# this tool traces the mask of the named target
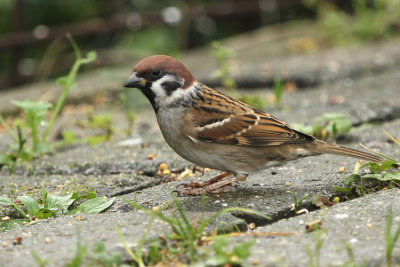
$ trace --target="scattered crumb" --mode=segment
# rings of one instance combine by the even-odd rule
[[[345,99],[344,96],[338,95],[340,96],[335,96],[330,98],[329,100],[329,104],[333,104],[333,105],[337,104],[341,104],[343,103]]]
[[[47,236],[45,239],[45,243],[48,244],[50,243],[50,240]]]
[[[82,216],[81,215],[77,215],[79,216],[75,217],[75,220],[80,221],[82,220]]]
[[[332,202],[334,204],[336,204],[340,202],[340,198],[339,197],[335,197]]]
[[[18,245],[22,243],[22,238],[23,237],[19,236],[15,238],[14,238],[13,243],[14,247],[16,245]]]
[[[161,163],[159,167],[161,170],[166,170],[168,167],[169,166],[165,163]]]
[[[282,202],[278,201],[275,203],[279,204]]]
[[[306,227],[306,232],[309,233],[307,232],[312,232],[312,231],[321,229],[322,224],[322,220],[317,220],[313,221],[309,223],[307,223],[305,227]]]
[[[186,177],[188,177],[192,175],[193,175],[193,171],[188,168],[184,168],[186,169],[178,175],[175,180],[181,180]],[[160,167],[161,169],[161,164]]]
[[[10,217],[8,216],[4,216],[6,217],[2,217],[2,221],[6,221],[10,220]]]
[[[159,210],[159,206],[155,206],[151,209],[154,211],[158,211]]]
[[[259,260],[255,259],[254,259],[251,261],[252,265],[259,265]]]
[[[290,187],[291,185],[291,183],[287,181],[286,180],[285,185],[286,187]]]
[[[323,204],[329,207],[334,205],[335,204],[330,201],[329,200],[326,196],[321,196],[320,199]]]
[[[235,255],[234,255],[230,257],[230,261],[233,262],[238,262],[239,258]]]
[[[155,154],[150,154],[145,158],[148,160],[153,160],[155,158]]]
[[[304,208],[304,209],[299,210],[294,213],[298,214],[307,214],[310,212],[308,210]]]
[[[7,242],[3,242],[2,245],[2,247],[8,247],[8,243]]]
[[[368,228],[372,228],[372,224],[367,224],[366,227]]]
[[[344,167],[340,167],[337,172],[339,173],[343,173],[347,171],[348,170]]]
[[[342,219],[347,218],[350,216],[347,214],[336,214],[335,217],[337,219]]]
[[[253,230],[256,229],[256,225],[253,223],[251,223],[247,225],[247,229],[249,230]]]

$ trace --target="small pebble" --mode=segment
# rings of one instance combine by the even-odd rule
[[[163,164],[160,164],[159,168],[162,170],[167,170],[168,166],[166,163],[161,163]]]
[[[77,215],[79,216],[75,217],[75,220],[80,221],[82,220],[82,216],[81,215]]]
[[[291,185],[291,183],[287,181],[286,180],[285,185],[286,187],[290,187]]]
[[[2,247],[8,247],[8,243],[7,242],[3,242],[2,245]]]
[[[366,227],[368,228],[372,228],[372,224],[367,224]]]
[[[343,173],[346,172],[346,168],[344,167],[340,167],[337,172],[339,173]]]
[[[159,206],[155,206],[151,209],[154,211],[158,211],[159,210]]]
[[[47,236],[45,239],[45,243],[48,244],[50,243],[50,240]]]
[[[337,219],[343,219],[349,217],[349,215],[347,214],[336,214],[334,217]]]
[[[10,217],[8,216],[4,216],[6,217],[2,217],[2,221],[6,221],[10,220]]]
[[[255,259],[254,259],[251,261],[252,265],[259,265],[260,264],[259,260]]]
[[[150,154],[145,158],[148,160],[153,160],[155,158],[155,154]]]

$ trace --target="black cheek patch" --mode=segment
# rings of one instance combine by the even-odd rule
[[[181,84],[177,82],[173,81],[166,81],[162,83],[161,86],[165,91],[168,96],[169,96],[176,90],[181,87]]]

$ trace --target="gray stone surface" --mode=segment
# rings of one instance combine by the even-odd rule
[[[386,244],[385,238],[386,222],[389,206],[393,211],[393,235],[400,222],[399,190],[395,189],[373,194],[347,202],[338,204],[330,208],[295,217],[266,226],[260,227],[255,230],[256,233],[268,233],[272,232],[291,233],[297,233],[292,236],[277,236],[273,238],[259,237],[254,247],[252,258],[257,259],[265,266],[309,266],[310,258],[306,252],[307,246],[314,250],[316,242],[316,237],[314,233],[306,233],[305,225],[318,219],[322,220],[323,238],[324,242],[320,255],[320,266],[343,266],[350,258],[343,243],[349,244],[353,251],[358,266],[365,262],[367,266],[386,266],[385,250]],[[400,260],[400,243],[393,250],[393,261],[399,264]],[[318,254],[313,252],[314,257]]]

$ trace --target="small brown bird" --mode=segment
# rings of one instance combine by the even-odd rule
[[[314,137],[300,132],[292,128],[287,124],[268,114],[219,92],[197,81],[182,63],[171,57],[163,55],[153,55],[142,60],[133,68],[133,73],[123,86],[139,88],[149,100],[154,109],[161,130],[166,141],[175,152],[185,159],[197,165],[223,171],[223,173],[205,182],[182,184],[184,188],[175,190],[180,195],[196,195],[204,193],[218,193],[224,191],[224,186],[246,179],[249,173],[255,172],[298,158],[326,153],[363,159],[369,161],[383,162],[381,157],[364,152],[331,144],[318,140]]]

